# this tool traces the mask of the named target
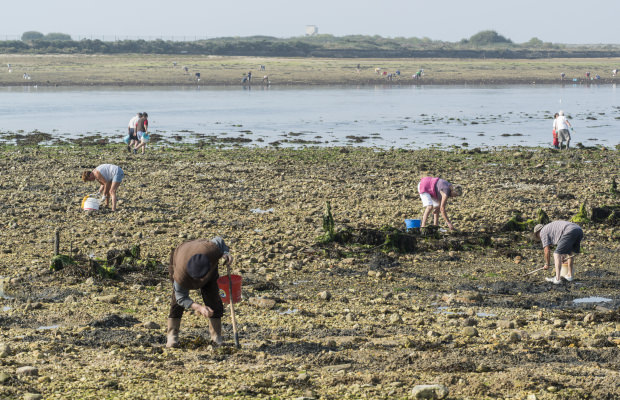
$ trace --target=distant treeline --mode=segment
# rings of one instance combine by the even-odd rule
[[[291,57],[376,58],[427,58],[431,57],[446,58],[494,58],[523,59],[577,57],[581,58],[596,57],[620,57],[620,45],[593,45],[571,46],[544,42],[536,38],[521,44],[516,44],[493,31],[482,31],[468,39],[464,39],[459,42],[436,41],[426,38],[385,38],[378,36],[366,36],[358,35],[339,37],[328,35],[320,35],[285,39],[265,36],[241,37],[229,37],[195,41],[133,40],[110,41],[92,40],[72,41],[69,35],[55,34],[42,35],[31,32],[22,36],[22,40],[0,41],[0,53],[63,54],[174,54],[242,56]]]

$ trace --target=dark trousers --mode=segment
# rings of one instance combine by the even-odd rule
[[[224,311],[223,304],[219,292],[219,288],[217,284],[217,279],[220,275],[216,273],[213,280],[209,281],[206,285],[199,289],[201,293],[204,304],[212,309],[214,313],[211,318],[222,318]],[[168,318],[181,318],[185,309],[177,303],[173,287],[172,291],[169,315]],[[173,281],[171,268],[169,267],[170,280]]]

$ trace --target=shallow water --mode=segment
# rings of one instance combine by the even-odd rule
[[[552,113],[564,109],[574,126],[573,143],[614,146],[619,142],[617,131],[620,124],[620,98],[614,85],[567,85],[459,86],[403,86],[325,87],[291,88],[281,87],[246,89],[235,87],[219,88],[88,88],[8,87],[0,88],[0,132],[38,131],[52,134],[56,138],[73,138],[98,134],[120,142],[126,131],[128,121],[136,111],[149,111],[151,131],[162,135],[171,142],[196,142],[204,136],[213,136],[228,146],[237,139],[244,139],[243,146],[266,146],[276,141],[285,146],[302,146],[307,145],[338,146],[343,145],[414,148],[433,146],[444,147],[466,143],[470,147],[517,146],[549,146],[551,141]],[[0,142],[10,142],[0,134]]]
[[[613,300],[609,298],[599,297],[594,296],[592,297],[574,299],[573,302],[578,304],[583,303],[594,303],[605,302],[609,302],[613,301]]]

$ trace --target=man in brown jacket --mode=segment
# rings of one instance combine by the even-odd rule
[[[223,342],[221,331],[221,319],[224,309],[219,293],[217,282],[218,276],[218,263],[221,257],[226,264],[232,264],[233,258],[229,253],[229,249],[220,236],[210,240],[200,239],[184,242],[171,252],[169,268],[170,278],[173,284],[173,289],[167,327],[167,340],[166,347],[177,347],[181,318],[185,310],[193,310],[197,313],[209,319],[211,340],[220,346]],[[196,304],[188,295],[191,289],[199,289],[205,305]]]

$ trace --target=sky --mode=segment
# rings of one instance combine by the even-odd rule
[[[456,42],[485,30],[493,30],[516,43],[526,42],[535,37],[545,42],[572,44],[594,43],[617,44],[620,40],[615,34],[620,13],[620,0],[521,0],[517,1],[495,0],[391,0],[385,1],[355,0],[237,0],[233,1],[215,0],[27,0],[22,2],[14,1],[3,1],[0,17],[0,40],[19,39],[23,32],[32,30],[44,33],[57,32],[70,34],[74,39],[93,38],[108,40],[131,38],[187,40],[228,36],[245,36],[262,35],[286,38],[304,35],[306,25],[316,25],[320,33],[340,36],[356,34],[389,37],[414,37]]]

